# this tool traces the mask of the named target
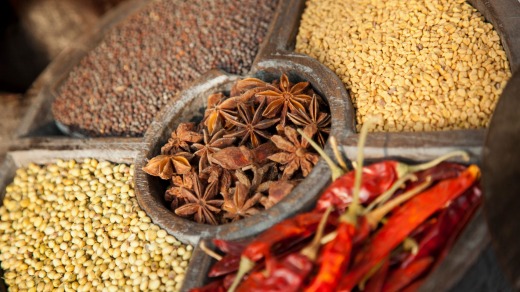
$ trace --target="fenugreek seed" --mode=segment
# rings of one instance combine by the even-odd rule
[[[492,90],[493,79],[508,80],[512,75],[498,35],[480,13],[465,1],[439,0],[437,7],[428,0],[404,1],[395,0],[383,1],[360,0],[344,5],[332,0],[307,0],[307,7],[302,16],[296,43],[296,51],[312,56],[334,71],[341,79],[350,93],[356,112],[356,121],[359,128],[368,118],[376,121],[371,131],[415,131],[457,129],[486,127],[502,89]],[[470,105],[464,101],[474,97],[490,99],[486,106]],[[472,116],[464,113],[468,107],[479,114]],[[347,36],[338,40],[337,35]],[[428,11],[427,17],[421,11]]]

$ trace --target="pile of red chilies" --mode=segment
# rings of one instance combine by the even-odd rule
[[[387,160],[362,167],[362,158],[356,163],[359,167],[336,178],[320,197],[314,210],[285,220],[275,225],[247,243],[228,242],[217,239],[213,240],[214,245],[226,254],[212,266],[208,275],[217,279],[205,286],[191,291],[351,291],[357,289],[365,291],[416,291],[429,272],[440,262],[454,242],[456,238],[481,203],[482,194],[478,182],[480,174],[478,167],[474,165],[467,167],[457,163],[441,162],[445,157],[423,165],[409,166],[395,160]]]

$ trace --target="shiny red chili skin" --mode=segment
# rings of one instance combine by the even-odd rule
[[[322,212],[310,212],[297,215],[296,216],[285,220],[275,225],[261,234],[256,238],[246,247],[242,253],[242,255],[253,261],[257,261],[265,257],[266,261],[270,256],[273,248],[280,243],[293,238],[305,238],[311,236],[315,232],[320,221],[323,216]]]
[[[237,292],[263,292],[267,291],[292,292],[300,291],[303,283],[313,268],[313,263],[305,256],[299,253],[292,253],[280,260],[272,259],[273,263],[268,264],[272,267],[272,271],[267,275],[266,271],[253,273],[238,287]]]
[[[323,247],[318,261],[319,267],[317,274],[313,279],[309,285],[304,291],[309,292],[321,292],[334,291],[339,283],[350,261],[351,254],[352,250],[353,238],[356,232],[356,227],[352,224],[348,222],[341,222],[337,228],[337,233],[334,239]]]
[[[472,165],[457,177],[452,179],[443,180],[432,187],[415,196],[393,213],[387,222],[372,238],[363,252],[363,256],[358,264],[354,265],[343,279],[339,287],[339,291],[351,291],[354,287],[368,271],[382,260],[408,236],[413,230],[419,226],[429,217],[443,207],[448,203],[461,195],[474,184],[480,173],[478,167]]]
[[[393,271],[389,274],[382,291],[385,292],[396,292],[401,290],[427,272],[434,262],[434,257],[426,257],[417,260],[411,263],[405,268],[400,268]]]
[[[425,257],[432,256],[436,257],[438,261],[442,259],[438,257],[442,250],[450,247],[448,243],[455,240],[455,239],[481,204],[482,198],[482,192],[479,186],[475,185],[469,189],[462,195],[451,202],[439,215],[437,220],[434,225],[430,227],[428,231],[419,241],[419,247],[418,251],[415,255],[410,254],[401,262],[401,267],[406,267],[412,262]]]
[[[378,270],[368,281],[365,287],[364,292],[378,292],[382,291],[384,285],[387,278],[388,273],[389,269],[389,260],[385,259]]]
[[[363,167],[360,197],[360,202],[363,203],[371,200],[388,190],[398,178],[397,168],[400,163],[396,161],[389,160],[376,163]],[[323,212],[330,206],[334,206],[339,212],[343,212],[351,202],[354,187],[355,175],[355,171],[350,171],[337,179],[330,184],[320,197],[316,205],[315,210]]]

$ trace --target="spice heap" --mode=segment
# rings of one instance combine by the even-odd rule
[[[308,82],[291,83],[284,73],[280,79],[270,84],[254,78],[246,78],[235,83],[228,97],[221,93],[212,94],[208,98],[208,105],[203,120],[199,124],[189,123],[181,123],[161,150],[161,154],[151,159],[143,169],[148,174],[170,181],[170,186],[165,193],[165,199],[171,209],[175,214],[203,223],[215,225],[235,221],[269,208],[285,197],[302,178],[306,177],[317,162],[319,156],[309,147],[309,143],[297,133],[297,128],[301,128],[309,137],[313,137],[323,146],[330,131],[330,116],[328,107],[321,97],[313,93]]]
[[[296,50],[314,57],[336,73],[349,91],[356,110],[358,129],[370,118],[377,121],[370,130],[375,131],[421,131],[478,128],[487,126],[499,96],[511,74],[508,62],[497,33],[478,11],[463,0],[418,0],[404,1],[396,0],[382,1],[360,0],[347,1],[335,0],[307,0],[307,7],[303,13],[297,39]]]
[[[218,68],[234,74],[245,74],[249,69],[266,34],[276,6],[277,0],[257,1],[250,0],[230,1],[221,0],[209,1],[200,0],[188,1],[173,0],[175,1],[160,0],[151,2],[111,30],[97,47],[88,53],[72,71],[65,80],[53,105],[53,113],[56,120],[74,131],[93,136],[142,136],[158,111],[175,96],[177,92],[209,69]]]
[[[64,290],[85,291],[139,291],[150,290],[171,291],[180,289],[193,247],[184,245],[152,223],[150,218],[141,210],[135,197],[132,181],[134,166],[118,165],[86,158],[81,164],[72,161],[59,161],[55,164],[40,166],[33,164],[17,170],[13,183],[7,187],[3,205],[0,209],[0,259],[6,283],[13,291],[26,289],[38,291]]]
[[[201,248],[219,261],[210,268],[208,275],[217,279],[206,286],[192,291],[278,291],[281,286],[288,291],[380,291],[416,291],[424,281],[428,274],[446,254],[459,234],[481,203],[482,195],[479,185],[480,171],[476,165],[467,166],[442,161],[455,155],[468,156],[462,152],[453,153],[424,164],[408,165],[388,159],[364,167],[361,149],[354,171],[345,173],[331,162],[333,173],[333,182],[320,197],[314,210],[282,221],[248,242],[227,242],[216,238],[213,242],[225,255],[219,255],[202,244]],[[368,127],[363,127],[361,136],[366,135]],[[361,147],[366,137],[360,139]]]

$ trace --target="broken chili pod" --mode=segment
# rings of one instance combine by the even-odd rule
[[[399,268],[391,272],[388,277],[385,283],[382,292],[396,292],[401,290],[417,279],[424,274],[430,268],[434,261],[433,257],[426,257],[415,261],[405,268]]]
[[[441,181],[430,188],[415,196],[394,212],[383,227],[373,236],[364,252],[359,264],[355,265],[351,269],[343,279],[339,287],[339,291],[351,291],[352,289],[370,269],[386,257],[395,248],[416,228],[437,211],[444,207],[447,203],[461,195],[469,188],[473,185],[480,175],[480,171],[477,166],[471,165],[462,173],[458,177]]]

